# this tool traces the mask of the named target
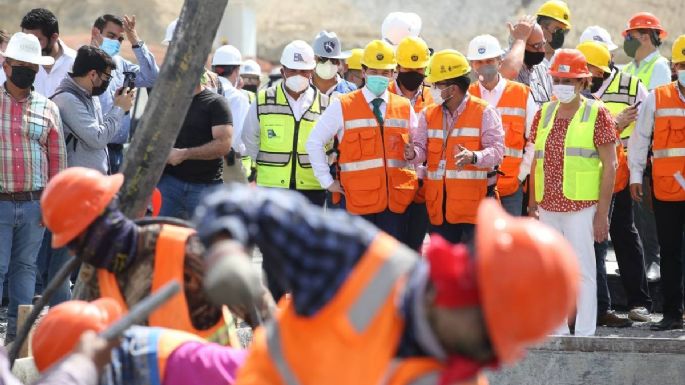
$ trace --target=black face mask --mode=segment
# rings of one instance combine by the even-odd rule
[[[26,89],[31,88],[35,80],[37,72],[31,68],[23,66],[12,66],[12,72],[10,77],[10,81],[17,87],[21,89]]]
[[[425,75],[419,73],[414,71],[407,72],[399,72],[397,78],[398,83],[408,90],[412,91],[416,91],[422,83],[425,77]]]
[[[563,46],[565,37],[564,30],[560,29],[556,31],[556,32],[552,34],[552,38],[549,44],[555,51]]]
[[[593,93],[597,92],[600,89],[604,82],[605,78],[603,77],[592,77],[592,81],[590,89],[590,92]]]
[[[258,92],[257,91],[258,86],[256,85],[247,85],[247,84],[243,86],[244,91],[245,90],[250,91],[254,93]]]
[[[536,52],[528,51],[526,50],[524,54],[524,64],[529,67],[532,67],[539,64],[543,61],[545,57],[545,53],[543,52]]]
[[[99,96],[101,95],[107,90],[110,83],[111,79],[110,80],[104,81],[98,86],[93,86],[92,91],[92,96]]]

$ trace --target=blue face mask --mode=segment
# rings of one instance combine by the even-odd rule
[[[120,51],[121,43],[117,40],[111,39],[104,37],[103,36],[103,41],[100,47],[105,52],[112,57],[116,56]]]
[[[678,82],[679,82],[681,86],[685,87],[685,70],[679,70],[677,76],[678,74]]]
[[[388,77],[376,75],[368,75],[366,81],[366,87],[376,96],[381,96],[388,88],[390,80]]]

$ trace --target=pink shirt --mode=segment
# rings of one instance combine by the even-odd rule
[[[482,168],[493,169],[502,162],[504,150],[504,133],[501,119],[496,109],[489,105],[484,109],[481,127],[481,143],[483,150],[475,152],[478,160],[476,166]],[[427,133],[427,122],[424,109],[419,116],[419,123],[417,131],[412,133],[417,157],[412,161],[414,164],[423,163],[426,159]],[[453,115],[443,105],[443,116],[447,127],[453,127],[460,114],[465,110],[467,101],[470,96],[468,93]]]
[[[192,341],[184,344],[176,349],[167,360],[166,370],[164,378],[164,385],[209,384],[235,384],[238,371],[245,361],[247,356],[247,350],[231,348],[212,343],[205,343]]]

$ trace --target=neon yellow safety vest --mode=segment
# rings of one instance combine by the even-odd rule
[[[635,104],[638,91],[638,86],[640,83],[640,79],[627,73],[617,72],[612,81],[600,98],[611,113],[615,117],[621,112],[627,108]],[[627,148],[628,139],[631,135],[635,126],[635,122],[633,122],[621,132],[620,136],[625,148]]]
[[[600,102],[583,98],[583,102],[571,121],[566,134],[564,146],[563,189],[564,196],[571,200],[598,200],[602,170],[602,166],[597,149],[594,144],[594,133]],[[546,102],[542,108],[540,121],[537,128],[537,134],[535,145],[536,166],[535,171],[535,185],[536,201],[541,202],[544,194],[544,154],[548,137],[553,126],[559,102]]]
[[[315,90],[315,96],[312,104],[299,121],[295,120],[281,84],[259,91],[257,99],[257,112],[260,125],[260,146],[258,156],[256,160],[257,168],[257,185],[266,187],[289,188],[300,190],[321,190],[322,188],[315,176],[305,146],[307,140],[318,119],[328,104],[328,97]]]
[[[654,68],[656,63],[660,61],[664,61],[668,63],[668,60],[659,54],[657,53],[653,58],[638,70],[635,64],[634,60],[629,63],[622,68],[622,72],[626,73],[633,76],[637,76],[650,91],[650,83]]]

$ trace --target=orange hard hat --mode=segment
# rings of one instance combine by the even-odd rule
[[[156,187],[153,192],[151,200],[152,208],[152,216],[156,217],[157,216],[158,216],[161,209],[162,203],[162,196],[160,190]]]
[[[632,16],[628,22],[627,28],[623,31],[622,35],[626,37],[629,31],[639,29],[653,29],[659,31],[659,36],[662,40],[664,38],[668,35],[665,30],[660,23],[660,20],[654,15],[648,12],[639,12]]]
[[[78,167],[72,167],[66,169],[55,176],[47,185],[41,198],[41,208],[43,220],[48,229],[53,232],[52,241],[53,248],[58,248],[64,246],[85,230],[102,212],[122,186],[124,178],[122,173],[110,176],[106,176],[93,169]]]
[[[549,73],[552,76],[562,78],[581,78],[592,77],[587,65],[587,61],[583,53],[576,49],[559,49],[553,59]]]
[[[525,347],[541,340],[566,320],[575,305],[579,276],[578,263],[572,247],[558,232],[531,218],[515,218],[506,213],[493,198],[482,201],[478,211],[476,242],[476,268],[482,307],[487,329],[498,359],[504,363],[510,363],[522,357]]]
[[[101,298],[92,302],[75,300],[64,302],[52,308],[48,312],[40,321],[34,332],[31,343],[35,364],[39,372],[43,372],[67,355],[73,350],[83,333],[91,330],[97,333],[101,332],[123,315],[120,305],[112,298]]]

